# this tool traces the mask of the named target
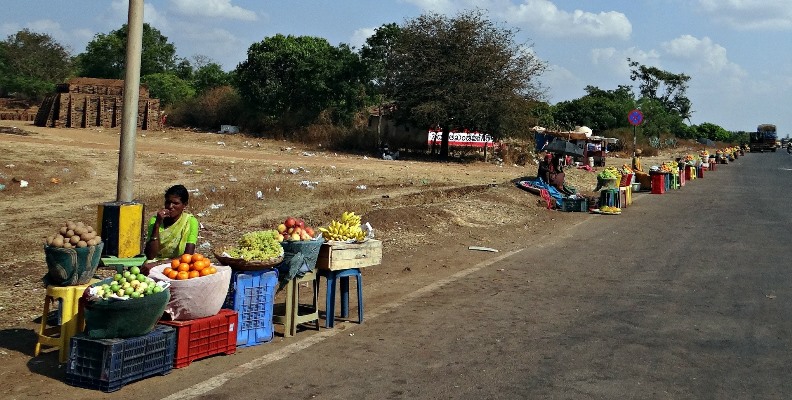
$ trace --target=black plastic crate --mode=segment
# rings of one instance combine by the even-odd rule
[[[588,212],[588,204],[587,199],[583,198],[574,199],[570,198],[563,198],[561,210],[567,212]]]
[[[166,375],[173,369],[176,344],[176,332],[174,328],[164,325],[156,325],[152,332],[143,336],[123,339],[91,339],[81,334],[72,337],[65,381],[69,385],[109,392],[116,391],[128,383],[155,375]]]

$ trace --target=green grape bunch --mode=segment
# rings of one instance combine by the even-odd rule
[[[283,255],[283,248],[275,236],[279,233],[275,230],[262,230],[245,233],[238,242],[238,246],[227,250],[227,253],[234,258],[241,258],[247,261],[265,261]]]

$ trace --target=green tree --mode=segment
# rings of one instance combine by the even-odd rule
[[[37,33],[24,29],[0,42],[0,94],[5,95],[12,93],[19,97],[34,100],[40,100],[48,93],[54,91],[55,85],[62,82],[72,75],[73,71],[72,58],[67,48],[57,42],[50,35]]]
[[[196,92],[200,94],[214,88],[229,85],[232,81],[231,74],[227,72],[223,71],[222,67],[217,63],[211,62],[196,69],[192,76],[193,87],[195,88]]]
[[[250,46],[247,59],[238,65],[235,71],[237,89],[244,100],[261,112],[268,121],[286,129],[305,126],[315,121],[322,111],[331,110],[336,122],[351,120],[353,112],[363,105],[364,86],[367,79],[358,55],[345,45],[334,47],[322,38],[306,36],[286,36],[278,34]]]
[[[401,27],[394,23],[385,24],[376,29],[374,34],[366,40],[365,44],[360,51],[360,57],[367,69],[368,73],[371,78],[371,93],[377,95],[381,95],[386,92],[386,88],[390,87],[392,79],[392,73],[391,66],[394,49],[399,39],[401,32]]]
[[[78,56],[80,71],[80,76],[99,78],[118,79],[123,79],[125,63],[128,25],[124,24],[120,29],[112,31],[108,34],[97,34],[92,41],[88,43],[85,52]],[[143,27],[143,35],[141,61],[141,76],[158,73],[173,72],[177,65],[176,55],[176,49],[160,31],[146,23]]]
[[[148,86],[151,97],[159,99],[163,107],[166,106],[180,103],[195,96],[196,93],[190,82],[184,80],[172,73],[156,73],[149,74],[141,78],[141,81]]]
[[[608,91],[592,86],[587,86],[585,90],[587,94],[580,98],[568,101],[560,102],[553,107],[553,116],[556,123],[564,129],[571,129],[575,126],[583,125],[589,127],[595,132],[599,132],[630,126],[627,118],[628,112],[635,107],[636,101],[629,86],[620,85],[617,89]]]
[[[453,128],[477,129],[490,134],[497,138],[505,136],[507,127],[516,126],[507,120],[514,117],[513,110],[520,109],[524,102],[542,97],[541,87],[534,80],[547,68],[544,63],[525,47],[515,43],[513,30],[501,28],[484,18],[482,11],[468,11],[451,18],[437,14],[426,14],[406,22],[403,26],[392,55],[393,86],[388,90],[388,97],[396,102],[396,120],[423,129],[439,125],[444,129],[440,154],[443,158],[448,156],[448,131]]]
[[[644,98],[659,101],[664,108],[670,112],[676,112],[683,119],[690,119],[692,112],[692,105],[690,101],[686,96],[686,92],[690,76],[682,73],[678,74],[673,73],[654,67],[643,65],[628,58],[627,60],[631,69],[630,79],[633,81],[638,81],[640,94]]]

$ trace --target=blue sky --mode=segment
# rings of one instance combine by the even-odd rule
[[[541,78],[551,103],[581,97],[587,84],[610,90],[621,84],[630,85],[627,58],[675,73],[684,73],[692,77],[688,94],[693,104],[693,123],[713,122],[727,129],[751,131],[760,123],[776,123],[781,137],[792,134],[792,7],[789,0],[619,0],[597,1],[545,0],[146,0],[144,19],[162,32],[176,46],[179,57],[207,56],[230,70],[246,58],[246,50],[251,44],[276,34],[308,35],[326,38],[332,44],[346,43],[359,48],[378,26],[393,22],[400,23],[429,11],[454,16],[461,10],[482,9],[491,21],[519,30],[518,41],[533,44],[533,51],[551,67]],[[109,32],[127,23],[127,0],[1,0],[0,35],[4,38],[23,28],[49,34],[77,55],[96,34]]]

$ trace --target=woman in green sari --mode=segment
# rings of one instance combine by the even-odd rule
[[[198,220],[192,214],[184,212],[189,200],[189,193],[183,185],[176,185],[169,188],[165,193],[164,208],[158,210],[157,214],[150,219],[148,225],[148,240],[145,247],[145,254],[149,260],[177,258],[183,254],[193,254],[195,251],[199,227]]]

